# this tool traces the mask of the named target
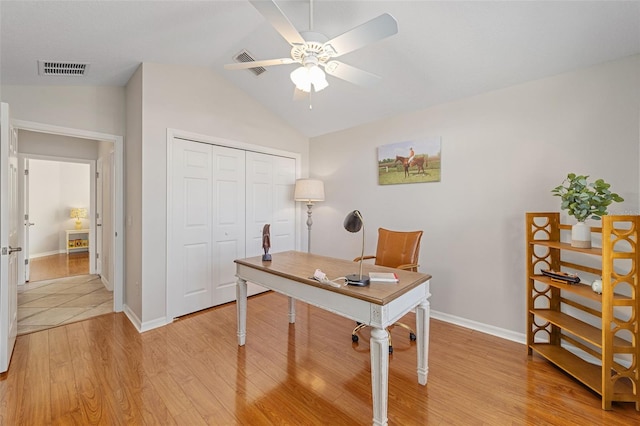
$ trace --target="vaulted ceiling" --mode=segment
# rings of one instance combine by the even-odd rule
[[[414,110],[640,53],[640,2],[634,1],[495,1],[342,1],[314,0],[312,19],[309,1],[275,1],[299,31],[313,30],[332,38],[383,13],[390,13],[398,22],[398,34],[340,57],[340,61],[383,77],[377,85],[365,88],[328,76],[329,87],[302,100],[293,100],[294,87],[288,76],[296,65],[271,66],[260,77],[247,70],[228,71],[223,68],[244,48],[257,60],[288,57],[291,47],[248,1],[4,1],[0,1],[0,83],[4,85],[124,85],[141,62],[182,64],[209,68],[245,92],[307,136],[312,137]],[[84,77],[42,76],[38,74],[38,60],[81,62],[91,63]]]

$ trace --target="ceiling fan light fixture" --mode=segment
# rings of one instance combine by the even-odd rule
[[[317,92],[329,86],[326,78],[326,74],[321,68],[314,64],[307,64],[306,66],[302,66],[294,70],[290,75],[291,80],[299,90],[306,92],[311,92],[311,85],[313,85],[314,90]]]
[[[307,92],[310,92],[311,88],[311,81],[310,81],[307,68],[303,66],[301,66],[292,71],[290,75],[291,80],[295,84],[297,89]]]
[[[316,65],[309,68],[309,78],[314,87],[314,90],[317,92],[322,90],[328,86],[328,81],[327,83],[325,72],[321,68]]]
[[[308,81],[307,81],[297,85],[296,86],[297,89],[302,91],[308,93],[311,91],[311,83]]]

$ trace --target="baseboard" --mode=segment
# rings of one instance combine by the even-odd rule
[[[439,320],[484,333],[522,344],[526,344],[526,335],[522,333],[518,333],[513,331],[481,323],[460,317],[432,310],[429,317]]]
[[[439,320],[456,325],[481,332],[518,343],[526,345],[526,334],[513,332],[513,331],[500,328],[477,322],[448,314],[432,310],[430,317]],[[577,356],[590,363],[597,365],[601,365],[601,361],[588,353],[574,346],[567,344],[563,344],[562,347]],[[616,362],[628,368],[631,366],[631,360],[623,355],[614,357]]]
[[[160,318],[151,321],[143,322],[140,329],[140,333],[144,332],[157,328],[167,325],[173,322],[172,320],[168,321],[164,318]]]
[[[123,310],[125,314],[139,333],[141,333],[157,328],[170,324],[173,321],[167,321],[166,318],[160,318],[152,321],[142,322],[136,314],[131,310],[129,306],[125,304]]]
[[[100,275],[101,282],[102,282],[105,287],[108,291],[113,291],[113,287],[109,281],[102,275]]]
[[[139,332],[141,332],[141,321],[138,317],[130,308],[127,304],[124,304],[123,309],[123,311],[132,324],[136,329]]]

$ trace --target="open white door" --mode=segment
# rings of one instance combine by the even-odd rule
[[[29,158],[24,158],[24,169],[25,173],[21,173],[23,177],[23,189],[24,221],[24,236],[22,245],[24,262],[24,278],[25,282],[30,282],[30,264],[29,249],[30,227],[35,225],[35,223],[30,222],[29,203]]]
[[[1,102],[0,107],[0,251],[0,373],[7,371],[15,343],[17,332],[17,301],[18,261],[16,252],[22,250],[18,245],[18,217],[17,187],[18,171],[17,148],[17,132],[10,126],[9,105]]]
[[[96,238],[95,251],[95,274],[102,275],[102,262],[103,256],[102,252],[103,248],[103,219],[103,162],[102,158],[98,158],[96,165],[96,205],[95,222],[96,226],[95,231]]]

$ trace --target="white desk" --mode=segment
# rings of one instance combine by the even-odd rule
[[[263,263],[260,256],[235,260],[237,271],[237,325],[238,345],[244,346],[246,338],[247,281],[252,282],[289,296],[289,323],[295,323],[295,298],[326,310],[368,325],[372,327],[370,345],[373,411],[373,426],[387,425],[388,387],[388,364],[389,360],[387,327],[397,321],[412,309],[416,308],[417,366],[418,383],[426,386],[428,369],[429,315],[429,274],[398,270],[371,265],[363,265],[363,274],[371,271],[388,272],[393,271],[399,276],[399,284],[373,283],[366,287],[345,286],[337,288],[317,282],[309,278],[316,268],[320,268],[330,278],[344,276],[357,270],[357,264],[349,261],[299,252],[291,251],[272,255],[273,261]]]
[[[89,229],[73,229],[71,230],[66,230],[66,253],[69,254],[70,250],[75,251],[84,250],[89,251]],[[81,240],[82,242],[80,246],[75,245],[72,247],[70,247],[69,242],[75,240]]]

